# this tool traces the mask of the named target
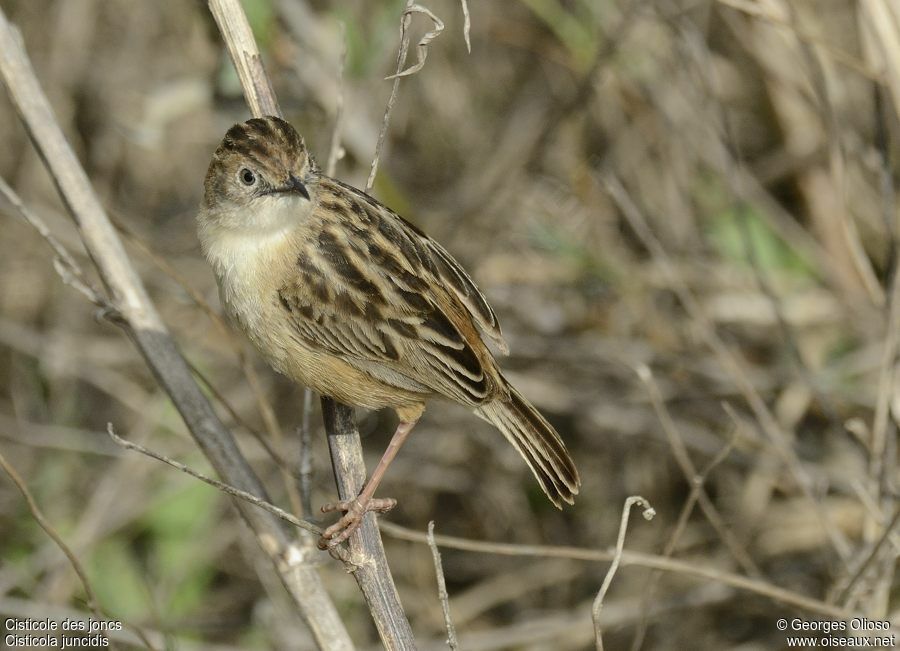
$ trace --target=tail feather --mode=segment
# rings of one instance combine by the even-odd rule
[[[509,386],[509,399],[497,400],[476,409],[476,414],[496,426],[523,457],[548,498],[560,509],[563,502],[573,504],[581,483],[578,472],[565,445],[555,430],[533,406],[513,388]]]

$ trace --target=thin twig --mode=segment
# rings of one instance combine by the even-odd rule
[[[853,616],[852,612],[834,605],[777,586],[769,582],[754,579],[714,568],[662,556],[624,550],[621,556],[621,567],[634,566],[671,572],[723,584],[741,590],[764,596],[777,602],[834,619],[845,619]],[[497,555],[525,557],[561,558],[591,562],[611,562],[615,556],[615,552],[567,546],[527,545],[489,542],[444,535],[434,535],[437,546],[467,551]],[[378,525],[383,532],[398,539],[427,544],[427,535],[383,520]]]
[[[22,201],[18,195],[0,176],[0,192],[25,221],[29,223],[41,236],[55,253],[54,268],[65,284],[69,285],[81,293],[97,306],[106,310],[112,311],[109,301],[86,279],[83,271],[72,255],[52,233],[41,218],[32,212]]]
[[[373,187],[390,120],[390,116],[395,103],[399,87],[400,77],[395,75],[393,79],[392,88],[384,114],[376,145],[375,153],[371,164],[370,173],[364,190],[369,193]],[[412,17],[406,12],[415,4],[413,0],[407,0],[406,8],[401,18],[401,36],[396,68],[397,74],[401,71],[406,60],[409,44],[408,28]]]
[[[247,492],[206,476],[181,463],[138,444],[126,440],[120,437],[115,433],[112,423],[108,423],[107,432],[114,442],[124,448],[133,450],[162,462],[178,470],[198,479],[231,496],[238,498],[261,508],[287,522],[318,536],[322,535],[322,529],[314,524],[300,519],[265,500]]]
[[[622,559],[629,517],[632,506],[638,505],[643,508],[642,514],[645,520],[651,520],[655,515],[655,511],[646,499],[637,495],[627,497],[623,507],[619,530],[613,558],[600,589],[597,594],[592,606],[592,617],[594,626],[596,647],[598,651],[603,651],[602,633],[600,618],[603,602]]]
[[[700,472],[695,476],[691,491],[686,501],[686,505],[692,503],[696,502],[710,473],[728,457],[737,442],[738,438],[739,429],[734,427],[728,441]],[[675,548],[686,523],[686,518],[678,524],[682,525],[673,529],[673,533],[671,538],[664,549],[664,555],[669,556],[674,552]],[[686,506],[685,512],[689,513],[693,509]]]
[[[0,466],[20,491],[34,519],[65,555],[80,581],[85,592],[88,606],[98,620],[103,622],[107,619],[101,612],[98,600],[86,572],[77,557],[46,518],[37,503],[27,486],[13,466],[7,460],[4,455],[0,452]],[[140,631],[136,629],[144,642],[148,647],[152,647]],[[104,634],[109,644],[114,644]]]
[[[431,551],[435,570],[438,589],[438,594],[444,618],[445,625],[447,633],[447,643],[451,651],[456,651],[458,647],[455,628],[450,614],[449,601],[449,596],[447,591],[440,553],[434,538],[434,521],[430,521],[428,525],[427,541]]]
[[[207,389],[216,402],[221,405],[236,424],[248,432],[261,446],[278,467],[290,471],[290,467],[286,459],[273,448],[263,435],[248,423],[225,398],[219,390],[196,366],[193,362],[187,360],[193,374]]]

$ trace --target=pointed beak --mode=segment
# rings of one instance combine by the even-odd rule
[[[310,200],[310,195],[304,183],[292,173],[288,179],[288,183],[280,187],[274,189],[275,192],[284,193],[294,193],[303,196],[305,199]]]

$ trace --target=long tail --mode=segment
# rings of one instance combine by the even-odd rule
[[[510,385],[510,398],[505,401],[498,400],[475,409],[477,415],[496,426],[523,457],[547,496],[558,508],[562,508],[562,501],[572,505],[582,482],[572,459],[562,440],[554,429],[534,407]]]

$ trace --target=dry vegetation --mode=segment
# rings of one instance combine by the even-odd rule
[[[559,513],[546,501],[515,452],[491,428],[460,409],[433,404],[385,480],[383,492],[401,503],[386,519],[412,529],[495,542],[607,549],[616,541],[622,504],[630,494],[646,496],[658,514],[651,523],[633,515],[625,548],[657,557],[626,556],[605,599],[602,620],[607,649],[771,649],[785,646],[776,618],[833,619],[828,610],[883,620],[896,618],[897,427],[900,399],[896,386],[898,214],[894,193],[900,132],[900,10],[889,0],[512,0],[472,1],[472,54],[466,52],[459,1],[433,0],[427,6],[447,24],[418,73],[402,81],[373,193],[444,243],[468,267],[496,306],[513,351],[503,367],[567,439],[585,479],[578,505]],[[45,514],[85,565],[102,607],[113,617],[167,634],[171,648],[310,648],[311,642],[270,569],[246,551],[253,543],[227,501],[210,487],[137,454],[121,452],[104,433],[108,421],[124,436],[208,471],[174,409],[127,338],[57,277],[45,241],[12,211],[0,204],[0,450],[27,483]],[[21,28],[39,77],[95,188],[122,230],[143,279],[188,358],[215,389],[219,409],[279,505],[290,509],[304,396],[210,318],[202,304],[217,306],[213,279],[199,252],[193,220],[209,155],[228,125],[248,117],[238,83],[204,3],[119,0],[2,0],[3,10]],[[364,187],[395,65],[401,1],[245,0],[284,111],[323,162],[327,159],[338,105],[342,20],[346,36],[340,178]],[[451,610],[463,649],[581,649],[593,646],[591,605],[609,564],[543,554],[511,557],[447,547],[442,550]],[[0,611],[4,618],[86,613],[82,588],[66,559],[36,524],[13,484],[0,474]],[[89,269],[75,230],[4,94],[0,102],[0,173]],[[387,531],[385,541],[394,576],[421,647],[443,649],[445,633],[429,548]],[[363,647],[378,640],[352,579],[323,553],[321,574],[355,640]],[[313,415],[313,505],[333,498],[334,486],[318,410]],[[358,414],[371,467],[395,426],[391,414]],[[425,16],[413,19],[413,44],[433,25]],[[664,555],[681,562],[663,573],[648,569]],[[275,463],[259,437],[287,464]]]

